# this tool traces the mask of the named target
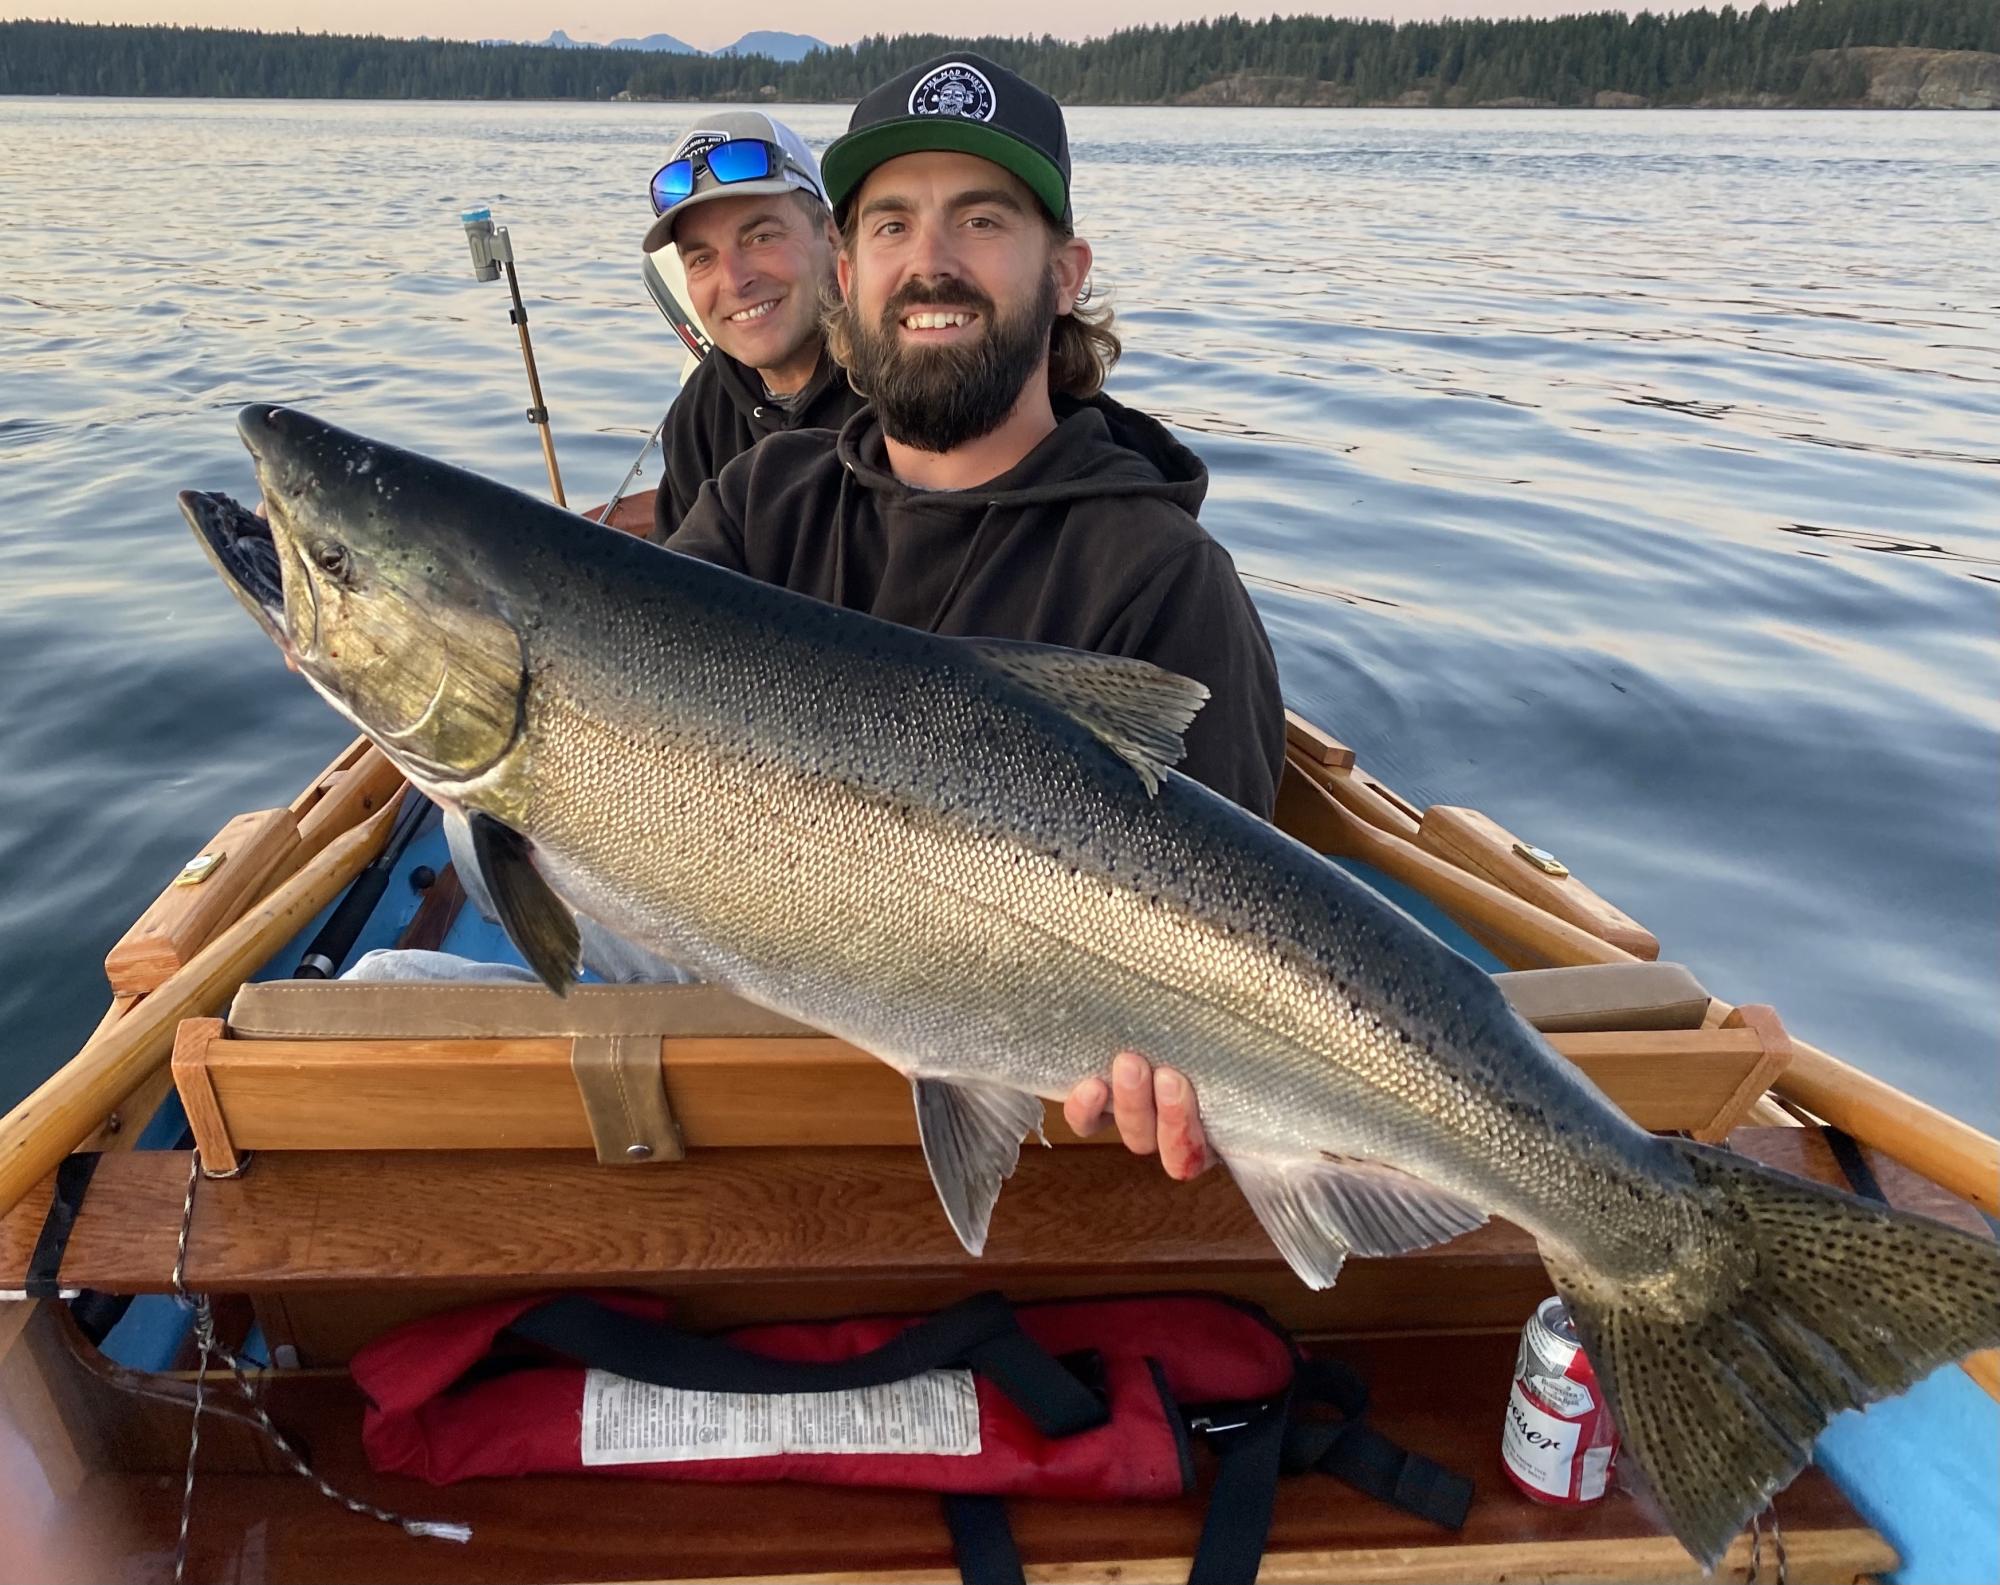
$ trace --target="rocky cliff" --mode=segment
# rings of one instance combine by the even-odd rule
[[[1792,106],[1913,109],[2000,109],[2000,53],[1871,46],[1811,52],[1796,95],[1761,92],[1720,93],[1694,101],[1693,108],[1775,108]],[[1473,100],[1459,86],[1438,93],[1433,87],[1413,87],[1390,99],[1362,100],[1347,86],[1299,76],[1236,73],[1216,78],[1178,98],[1187,105],[1290,107],[1348,107],[1357,105],[1534,108],[1553,106],[1552,100],[1516,98]],[[1656,102],[1632,93],[1605,90],[1595,93],[1591,102],[1600,109],[1644,109]],[[1686,106],[1687,99],[1668,102]]]
[[[1838,51],[1816,51],[1811,62],[1836,67],[1841,57],[1860,68],[1867,80],[1862,103],[1879,108],[1985,110],[2000,109],[2000,54],[1974,51],[1947,51],[1912,48],[1864,47]]]

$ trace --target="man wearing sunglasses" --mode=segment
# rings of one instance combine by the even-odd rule
[[[1069,150],[1062,110],[1046,93],[991,61],[962,50],[928,61],[865,96],[824,158],[825,189],[840,225],[837,302],[828,314],[828,345],[870,404],[835,433],[806,427],[772,437],[729,464],[704,488],[667,545],[790,589],[936,633],[1030,640],[1142,658],[1205,683],[1211,698],[1187,731],[1182,771],[1269,818],[1285,751],[1283,715],[1271,647],[1228,555],[1195,521],[1208,481],[1203,463],[1156,422],[1101,395],[1103,377],[1120,352],[1108,307],[1087,304],[1092,250],[1072,229]],[[1096,1130],[1109,1110],[1131,1149],[1159,1153],[1172,1176],[1193,1177],[1208,1161],[1194,1096],[1183,1078],[1129,1051],[1071,1095],[1065,1116],[1083,1133]]]
[[[820,316],[822,293],[831,287],[837,238],[816,162],[801,138],[783,123],[754,110],[710,111],[676,142],[674,156],[653,177],[650,193],[657,218],[644,239],[646,252],[675,245],[687,279],[690,306],[708,332],[715,349],[689,379],[671,407],[665,438],[666,476],[655,498],[655,538],[663,538],[679,525],[703,482],[766,435],[794,428],[837,428],[864,403],[825,352]]]

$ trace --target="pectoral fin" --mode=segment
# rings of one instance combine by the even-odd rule
[[[529,844],[519,833],[495,818],[475,811],[468,820],[477,871],[501,923],[526,963],[557,996],[564,995],[577,977],[580,951],[579,931],[574,913],[560,901],[531,863]]]
[[[1404,1172],[1374,1162],[1325,1158],[1276,1161],[1257,1157],[1228,1157],[1228,1167],[1262,1225],[1300,1278],[1316,1290],[1332,1286],[1348,1253],[1391,1255],[1443,1242],[1483,1224],[1487,1216],[1477,1208]]]
[[[1003,1181],[1013,1173],[1023,1138],[1041,1126],[1044,1106],[1039,1098],[1010,1087],[957,1079],[918,1077],[912,1080],[920,1138],[933,1181],[953,1229],[968,1252],[976,1256],[982,1252],[990,1216]]]

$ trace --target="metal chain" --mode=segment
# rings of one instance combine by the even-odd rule
[[[192,1313],[199,1358],[188,1456],[173,1577],[175,1585],[183,1585],[188,1554],[201,1421],[205,1405],[205,1386],[212,1358],[219,1357],[230,1372],[245,1405],[271,1445],[295,1473],[313,1484],[325,1497],[354,1512],[399,1527],[412,1536],[464,1542],[471,1540],[471,1528],[461,1523],[413,1519],[344,1493],[315,1473],[266,1412],[241,1359],[216,1336],[212,1309],[207,1295],[192,1295],[185,1286],[185,1273],[196,1186],[202,1174],[198,1149],[192,1157],[171,1281],[174,1298]]]

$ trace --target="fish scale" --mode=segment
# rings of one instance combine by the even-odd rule
[[[238,419],[270,508],[268,526],[222,497],[184,494],[180,502],[211,562],[312,684],[432,796],[467,814],[481,880],[526,960],[559,992],[576,970],[579,912],[777,1011],[844,1037],[911,1075],[920,1137],[947,1216],[972,1253],[1040,1108],[1128,1047],[1189,1074],[1211,1139],[1279,1250],[1306,1282],[1331,1284],[1350,1252],[1389,1254],[1445,1240],[1498,1213],[1533,1233],[1662,1515],[1695,1557],[1712,1567],[1742,1523],[1805,1463],[1820,1425],[2000,1338],[2000,1256],[1989,1242],[1631,1124],[1507,1006],[1489,978],[1378,896],[1282,833],[1169,769],[1201,691],[1137,661],[919,633],[811,601],[625,537],[481,478],[277,408],[250,407]]]

